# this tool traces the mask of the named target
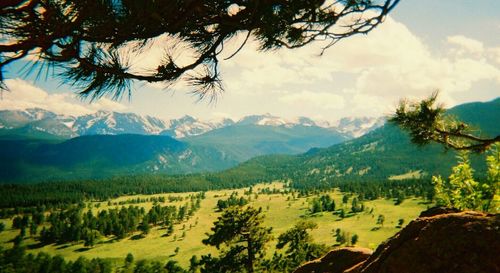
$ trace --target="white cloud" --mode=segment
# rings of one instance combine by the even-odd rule
[[[309,106],[314,106],[323,109],[341,109],[345,107],[345,101],[343,97],[329,92],[319,92],[303,91],[301,92],[295,92],[284,96],[280,98],[281,101],[294,106],[301,107],[306,105]]]
[[[127,109],[123,104],[104,98],[90,104],[86,104],[76,99],[74,95],[70,93],[58,93],[50,94],[44,90],[33,85],[26,81],[19,79],[10,79],[5,81],[10,91],[5,91],[1,94],[0,105],[0,109],[7,110],[20,110],[30,108],[40,108],[55,112],[60,114],[73,115],[77,116],[92,113],[99,110],[119,111],[123,111]]]
[[[484,51],[484,47],[483,43],[477,40],[473,39],[460,35],[454,35],[456,36],[451,36],[447,37],[447,42],[453,45],[457,46],[466,51],[470,53],[479,54],[480,54]]]
[[[436,90],[440,90],[442,99],[449,106],[463,102],[456,98],[466,92],[470,92],[476,83],[486,81],[500,83],[500,68],[495,63],[495,58],[500,59],[500,51],[490,50],[490,57],[481,54],[489,49],[479,41],[462,36],[451,36],[446,38],[447,46],[444,51],[433,50],[403,24],[389,17],[384,23],[366,36],[355,36],[345,40],[332,47],[323,56],[318,57],[321,45],[317,44],[294,50],[282,50],[275,52],[257,52],[252,43],[228,62],[224,62],[222,71],[228,92],[233,92],[245,96],[261,96],[268,100],[278,100],[289,105],[302,106],[296,109],[298,115],[340,115],[338,109],[343,109],[342,115],[378,115],[387,114],[399,99],[404,97],[424,98]],[[344,74],[353,78],[352,83],[335,81]],[[311,109],[310,105],[318,108],[316,113],[298,113]],[[287,90],[285,95],[275,90]],[[309,90],[322,90],[318,94]],[[220,104],[224,104],[223,97]]]
[[[500,47],[496,47],[494,48],[490,48],[488,51],[488,52],[491,57],[496,63],[500,65]]]
[[[400,98],[424,98],[436,89],[441,90],[441,100],[450,106],[473,99],[484,100],[497,96],[500,89],[500,45],[490,46],[486,43],[461,35],[443,36],[441,41],[432,44],[417,36],[405,25],[389,17],[385,22],[367,35],[354,36],[340,42],[320,56],[322,43],[310,45],[300,49],[258,52],[256,42],[250,41],[233,59],[222,61],[236,51],[245,37],[245,32],[236,39],[224,44],[220,70],[226,91],[218,100],[216,106],[208,106],[203,103],[194,104],[195,98],[185,94],[191,89],[182,83],[169,90],[176,92],[155,92],[155,89],[166,89],[163,84],[141,83],[134,94],[130,110],[169,118],[186,114],[209,117],[228,116],[235,118],[250,114],[270,112],[288,119],[295,116],[324,117],[330,121],[345,116],[383,115],[390,113]],[[123,105],[105,99],[89,106],[78,102],[69,94],[60,98],[32,90],[32,96],[39,95],[36,99],[18,99],[10,104],[18,105],[47,105],[55,109],[68,104],[69,111],[80,112],[109,108],[124,109]],[[151,50],[141,54],[132,68],[138,70],[154,69],[164,54],[164,37],[159,37]],[[187,51],[177,60],[186,63],[191,53]],[[477,86],[487,86],[488,90],[475,93]],[[0,102],[0,107],[4,108],[6,104],[5,100]]]

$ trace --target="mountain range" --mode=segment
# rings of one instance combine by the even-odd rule
[[[167,135],[178,139],[203,134],[216,129],[228,127],[235,125],[250,125],[280,127],[281,126],[289,128],[296,126],[319,127],[331,130],[339,134],[343,134],[348,138],[357,137],[369,131],[379,127],[384,124],[384,118],[363,117],[357,118],[344,118],[332,125],[327,122],[318,122],[306,117],[301,117],[291,120],[287,120],[270,114],[246,116],[237,121],[227,118],[214,121],[204,121],[187,115],[180,118],[167,120],[149,116],[144,116],[133,113],[123,113],[104,111],[99,111],[92,114],[78,116],[60,115],[53,112],[38,108],[32,108],[24,110],[0,110],[0,134],[36,135],[40,137],[65,138],[88,135],[107,135],[130,134],[155,135]]]
[[[0,111],[0,154],[2,163],[0,167],[0,181],[30,181],[84,178],[97,178],[123,174],[156,173],[176,174],[223,170],[256,156],[272,154],[296,154],[304,152],[313,147],[326,147],[351,139],[350,131],[356,134],[360,131],[379,126],[382,119],[350,119],[345,128],[331,127],[325,123],[320,124],[310,119],[302,117],[291,121],[268,114],[248,116],[236,122],[228,119],[224,119],[216,122],[206,122],[187,116],[173,120],[164,120],[147,116],[141,116],[131,113],[98,112],[94,114],[77,117],[59,115],[42,109],[28,109],[20,111]]]
[[[100,178],[121,175],[152,173],[179,174],[212,171],[221,171],[211,177],[228,177],[232,179],[262,181],[273,179],[289,179],[295,183],[321,186],[336,181],[402,180],[410,178],[428,177],[436,174],[447,175],[456,161],[456,152],[447,151],[437,144],[419,147],[413,144],[407,134],[392,124],[386,124],[357,138],[351,137],[378,123],[372,120],[345,119],[339,122],[351,135],[341,132],[340,127],[321,126],[310,119],[301,118],[293,122],[269,115],[251,116],[215,127],[199,134],[185,128],[193,129],[195,124],[204,123],[193,118],[184,118],[175,125],[185,133],[183,137],[173,138],[175,130],[171,125],[170,135],[163,130],[154,130],[150,128],[165,128],[175,122],[162,122],[152,119],[135,119],[137,126],[122,130],[124,122],[117,113],[98,113],[80,122],[45,111],[2,112],[0,123],[0,182],[25,182],[90,178]],[[473,125],[477,133],[486,136],[500,135],[500,97],[492,101],[469,103],[450,108],[447,112]],[[62,128],[95,128],[92,132],[109,133],[84,135],[69,139],[62,138],[63,134],[55,135]],[[475,155],[470,157],[478,174],[485,173],[484,155]],[[125,134],[133,129],[150,134]],[[60,124],[46,129],[45,124]],[[91,126],[78,126],[74,124],[85,124]]]
[[[227,172],[237,173],[244,178],[249,172],[260,173],[264,177],[270,177],[274,179],[290,179],[296,186],[300,184],[320,187],[336,181],[346,180],[363,182],[373,180],[400,180],[427,177],[434,175],[448,176],[452,166],[457,165],[457,152],[450,150],[445,150],[442,145],[434,144],[419,146],[411,142],[409,136],[397,126],[389,123],[364,135],[326,148],[314,148],[305,153],[297,155],[281,156],[271,155],[254,158]],[[462,104],[447,110],[446,114],[454,116],[471,125],[477,135],[493,137],[500,135],[500,97],[492,101]],[[469,156],[477,175],[484,176],[486,169],[485,154],[473,154]]]

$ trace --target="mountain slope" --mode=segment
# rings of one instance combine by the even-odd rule
[[[246,121],[240,122],[235,125],[214,130],[204,134],[192,137],[186,138],[185,141],[194,144],[214,147],[223,152],[236,161],[242,162],[256,156],[271,154],[295,154],[302,153],[313,147],[325,147],[345,141],[348,137],[340,133],[333,130],[312,125],[311,126],[299,125],[258,125],[260,121],[255,122],[255,120],[251,123]]]
[[[275,178],[278,176],[291,179],[296,186],[311,187],[320,187],[335,181],[350,180],[368,181],[374,179],[380,180],[414,178],[439,174],[447,176],[452,166],[456,165],[456,151],[445,151],[442,146],[435,144],[419,147],[412,143],[407,134],[394,125],[387,124],[382,127],[356,139],[351,140],[322,149],[311,149],[306,153],[281,160],[277,158],[273,160],[274,156],[261,157],[250,160],[246,165],[254,166],[256,172],[264,172],[266,176]],[[493,136],[500,134],[500,98],[492,101],[483,103],[472,103],[460,105],[448,110],[447,113],[454,115],[478,128],[483,132]],[[471,155],[471,161],[478,175],[484,174],[486,167],[484,161],[484,155]],[[273,165],[262,168],[260,161],[269,163]],[[266,173],[264,169],[272,169],[273,173]]]
[[[236,162],[226,159],[223,154],[214,149],[189,145],[167,136],[125,135],[99,135],[78,137],[61,142],[27,139],[0,139],[0,156],[1,160],[0,169],[0,182],[12,182],[74,179],[79,178],[96,178],[112,176],[119,174],[126,175],[141,173],[161,173],[172,174],[187,173],[222,169],[234,166]]]
[[[0,135],[17,135],[35,138],[37,137],[59,139],[64,138],[68,138],[76,136],[71,127],[75,120],[75,117],[58,115],[52,112],[37,108],[31,108],[33,109],[19,110],[4,110],[0,111]]]
[[[500,97],[488,102],[475,102],[459,105],[451,109],[447,112],[452,115],[457,116],[463,121],[467,123],[472,124],[478,131],[480,133],[487,136],[493,137],[499,134],[500,128]]]

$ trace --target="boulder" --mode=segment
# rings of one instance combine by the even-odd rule
[[[421,215],[432,215],[428,217],[420,217],[413,221],[396,235],[381,245],[377,249],[356,271],[363,273],[387,273],[391,272],[398,273],[431,273],[435,272],[446,273],[483,273],[500,272],[500,216],[469,211],[463,212],[453,212],[447,211],[442,214],[425,213]]]
[[[352,247],[346,247],[342,248],[334,249],[321,258],[306,263],[295,270],[294,273],[337,273],[341,273],[350,268],[357,265],[365,260],[372,254],[372,250],[366,248]]]
[[[422,213],[420,217],[410,223],[398,233],[379,246],[373,254],[367,258],[360,256],[358,260],[351,258],[356,256],[335,254],[338,250],[334,250],[321,259],[305,264],[295,271],[302,273],[334,273],[338,272],[347,273],[479,273],[500,272],[500,215],[469,211],[461,212],[452,209],[438,208],[433,208]]]

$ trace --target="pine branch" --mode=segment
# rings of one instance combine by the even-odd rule
[[[219,0],[193,1],[109,1],[79,0],[10,0],[0,3],[0,60],[4,63],[0,68],[6,69],[10,64],[24,59],[24,52],[36,52],[38,59],[62,68],[61,78],[79,88],[79,93],[94,99],[109,94],[114,98],[120,98],[122,92],[130,92],[130,81],[162,82],[168,85],[182,79],[193,84],[199,97],[212,99],[223,89],[217,68],[219,55],[225,53],[222,45],[244,30],[249,34],[243,43],[230,57],[240,52],[251,34],[260,44],[261,50],[302,47],[319,40],[330,41],[324,51],[341,40],[355,35],[368,33],[381,23],[389,12],[398,4],[400,0],[353,1],[341,0],[330,3],[326,1],[278,0],[223,1]],[[157,71],[143,74],[130,72],[127,67],[109,58],[97,60],[88,57],[91,48],[101,48],[103,55],[112,56],[122,47],[132,42],[142,48],[149,40],[167,34],[172,42],[181,41],[197,52],[198,57],[191,63],[181,67],[174,63],[159,61]],[[339,26],[341,19],[360,16],[347,27]],[[233,3],[243,7],[235,14],[229,14],[228,9]],[[203,71],[205,75],[191,75]]]
[[[489,147],[495,143],[500,142],[500,135],[491,138],[478,136],[472,134],[467,130],[470,126],[451,117],[446,114],[442,105],[436,105],[438,92],[434,92],[429,98],[419,102],[414,102],[402,101],[393,116],[388,120],[409,133],[412,141],[419,145],[425,145],[431,142],[439,143],[448,148],[456,150],[468,150],[480,153],[486,151]]]

